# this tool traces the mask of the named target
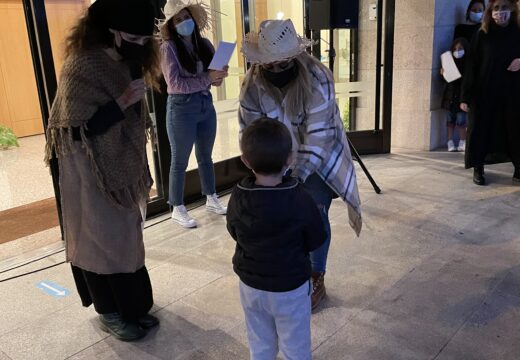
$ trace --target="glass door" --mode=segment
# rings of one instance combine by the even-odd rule
[[[85,12],[94,0],[24,0],[28,28],[38,91],[44,128],[47,123],[50,109],[57,87],[57,83],[64,58],[64,42],[71,28]],[[167,172],[169,168],[164,166],[165,161],[164,154],[170,150],[168,146],[164,148],[160,147],[161,133],[161,120],[162,112],[158,108],[155,93],[149,92],[146,97],[147,102],[153,124],[151,140],[147,147],[149,167],[155,183],[150,191],[149,215],[154,215],[167,208],[165,186],[167,182]],[[59,177],[58,168],[55,160],[51,167],[57,201],[58,213],[60,212],[59,189],[58,181]],[[161,4],[155,4],[157,15],[159,17]]]
[[[59,242],[61,235],[53,182],[43,161],[43,157],[45,145],[44,130],[38,97],[38,90],[31,53],[31,48],[26,23],[25,8],[22,0],[0,0],[0,263],[16,261],[29,256],[34,251],[44,247],[50,247]]]
[[[389,152],[391,101],[391,89],[393,33],[393,10],[395,6],[395,0],[377,0],[371,1],[359,0],[359,7],[350,5],[345,1],[299,0],[286,1],[280,0],[244,0],[248,8],[249,29],[257,31],[261,21],[269,19],[291,19],[298,33],[314,40],[315,44],[310,51],[324,63],[333,72],[336,90],[337,100],[345,127],[349,133],[349,138],[360,153],[374,153]],[[336,3],[341,13],[336,18],[347,15],[347,8],[353,8],[357,10],[355,25],[350,28],[333,28],[328,20],[325,27],[322,19],[311,21],[313,16],[331,16],[332,12],[322,8],[328,6],[332,7],[331,3]],[[387,38],[383,43],[383,32]],[[383,63],[383,54],[387,61]],[[322,26],[315,26],[318,22]]]
[[[333,29],[312,29],[312,21],[308,22],[306,28],[309,35],[319,40],[312,53],[333,71],[336,88],[337,101],[341,112],[345,127],[349,133],[349,138],[360,153],[376,153],[389,152],[391,100],[392,61],[386,55],[392,53],[393,40],[383,41],[383,33],[389,36],[393,35],[393,11],[395,4],[394,0],[382,2],[383,0],[374,1],[358,0],[359,6],[352,6],[357,12],[357,25],[350,28],[339,28],[342,24],[332,25]],[[307,13],[309,17],[313,16],[312,0],[305,0]],[[343,11],[347,11],[347,3],[336,2]],[[383,62],[383,54],[388,61]],[[333,7],[330,11],[337,11]],[[347,16],[345,12],[340,15]]]
[[[43,3],[48,26],[48,30],[56,80],[59,79],[60,71],[64,60],[63,53],[64,42],[71,28],[85,12],[87,8],[92,4],[93,0],[44,0]],[[149,141],[147,146],[148,160],[151,173],[155,183],[150,191],[150,203],[155,204],[162,202],[165,196],[162,172],[164,170],[161,166],[159,149],[155,141]],[[156,107],[151,92],[146,98],[154,127],[157,128]],[[155,205],[150,208],[153,214],[156,209]]]
[[[240,87],[247,65],[239,50],[244,33],[257,29],[261,20],[291,18],[298,32],[314,39],[317,43],[312,50],[313,55],[317,56],[334,71],[338,101],[350,138],[360,153],[388,152],[390,148],[390,129],[392,70],[393,23],[395,0],[375,0],[370,3],[377,2],[377,17],[374,21],[368,12],[369,0],[360,0],[359,13],[359,26],[351,29],[335,29],[311,30],[309,24],[309,0],[203,0],[210,10],[213,18],[213,28],[204,35],[217,47],[219,41],[238,42],[230,63],[230,74],[221,87],[212,89],[217,116],[218,129],[213,155],[218,192],[228,189],[248,172],[239,159],[238,128],[237,112]],[[56,92],[57,82],[63,59],[63,42],[68,30],[93,0],[18,0],[23,2],[37,88],[44,127],[47,123],[50,108]],[[147,99],[156,131],[156,140],[148,145],[149,163],[155,181],[147,214],[154,215],[168,210],[168,179],[170,164],[170,148],[166,132],[166,89],[163,81],[163,92],[149,92]],[[186,177],[185,199],[187,203],[201,198],[199,177],[195,157],[193,153]],[[59,215],[59,177],[57,165],[54,161],[51,165],[52,179]],[[157,17],[161,17],[165,0],[153,0]]]
[[[218,193],[230,189],[236,182],[248,172],[239,158],[240,152],[238,140],[239,129],[237,116],[240,85],[245,73],[245,66],[243,58],[240,53],[240,47],[243,34],[242,9],[240,1],[236,0],[203,0],[203,4],[209,8],[213,20],[211,29],[203,34],[217,49],[219,41],[238,42],[229,64],[229,75],[220,87],[212,87],[213,102],[217,113],[217,133],[213,153],[213,161],[215,165],[216,188]],[[167,95],[164,87],[163,92],[153,92],[153,98],[155,109],[155,116],[157,127],[157,146],[159,161],[157,166],[161,168],[161,178],[164,197],[150,204],[152,213],[166,210],[168,206],[166,202],[168,195],[168,176],[171,158],[168,139],[166,131],[166,105]],[[201,199],[200,181],[194,152],[192,152],[188,166],[185,184],[185,202],[189,203]],[[159,9],[164,6],[165,1],[159,1]]]

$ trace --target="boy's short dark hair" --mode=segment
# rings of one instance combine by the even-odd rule
[[[248,162],[254,172],[263,175],[270,175],[280,173],[286,164],[292,149],[292,139],[288,129],[285,125],[274,119],[264,117],[256,120],[244,130],[241,140],[240,145],[243,156]]]

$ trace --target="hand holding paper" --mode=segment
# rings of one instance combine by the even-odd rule
[[[237,43],[232,43],[220,41],[217,49],[210,64],[209,63],[208,69],[217,70],[225,70],[224,67],[227,66],[234,51]]]
[[[451,51],[447,51],[441,55],[441,60],[443,72],[442,74],[445,79],[448,83],[452,82],[462,77],[459,70],[458,69],[453,58]]]

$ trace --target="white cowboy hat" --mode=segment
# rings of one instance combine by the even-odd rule
[[[314,43],[313,41],[298,35],[291,20],[266,20],[261,23],[259,33],[252,32],[247,34],[242,43],[241,51],[250,63],[265,64],[292,59],[303,52]]]
[[[163,26],[183,9],[187,9],[190,13],[201,32],[205,30],[210,30],[211,26],[211,20],[209,15],[210,11],[209,7],[203,3],[199,0],[168,0],[165,5],[162,11],[166,18],[159,20],[158,27],[161,30]]]

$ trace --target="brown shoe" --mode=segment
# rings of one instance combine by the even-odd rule
[[[311,278],[312,279],[313,291],[311,297],[311,307],[313,311],[316,308],[325,296],[326,294],[326,290],[324,282],[324,278],[325,272],[313,272]]]

